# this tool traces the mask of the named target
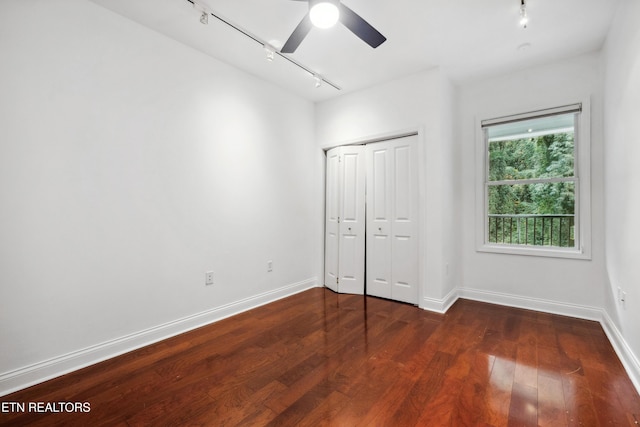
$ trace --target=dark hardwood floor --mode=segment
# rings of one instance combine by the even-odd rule
[[[640,420],[640,399],[599,324],[594,322],[464,300],[459,300],[444,317],[412,306],[375,298],[337,294],[319,287],[1,398],[0,402],[89,402],[90,413],[34,413],[26,412],[0,413],[0,425],[77,425],[81,426],[120,425],[124,426],[165,425],[257,426],[266,425],[314,426],[636,426]]]

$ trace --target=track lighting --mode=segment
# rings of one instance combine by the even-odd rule
[[[198,3],[194,1],[192,1],[193,6],[200,14],[200,22],[205,25],[207,25],[208,21],[209,15],[206,8]]]
[[[267,44],[264,44],[264,48],[266,56],[266,59],[270,62],[272,62],[274,60],[275,56],[275,48]]]
[[[528,25],[529,19],[527,13],[525,0],[521,0],[520,13],[520,19],[519,23],[523,28],[527,28],[527,23]]]
[[[209,15],[213,17],[216,21],[222,23],[253,41],[262,45],[265,51],[266,59],[270,62],[274,60],[276,55],[286,62],[295,66],[314,77],[315,88],[320,87],[324,82],[340,92],[341,88],[332,82],[320,76],[310,68],[303,65],[287,55],[283,55],[280,51],[268,43],[235,24],[234,24],[196,2],[200,0],[187,0],[200,15],[200,23],[207,24],[209,19]],[[326,2],[331,0],[319,0],[319,2]],[[335,4],[337,5],[339,0]]]
[[[314,26],[321,28],[329,28],[336,24],[339,18],[339,10],[337,5],[334,1],[324,0],[318,0],[320,1],[310,3],[312,5],[309,11],[309,17]]]

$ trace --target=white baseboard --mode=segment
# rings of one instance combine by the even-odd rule
[[[591,307],[540,299],[469,288],[458,288],[442,300],[426,299],[423,308],[441,313],[445,313],[448,309],[458,298],[462,298],[495,304],[579,318],[589,320],[598,321],[602,327],[637,391],[640,393],[640,361],[628,345],[626,341],[606,311],[600,308]]]
[[[430,311],[442,314],[446,313],[451,306],[457,301],[458,297],[458,289],[454,289],[442,299],[424,297],[422,303],[421,308]]]
[[[607,312],[603,311],[601,323],[604,330],[620,360],[639,394],[640,394],[640,362],[629,346],[624,338]]]
[[[316,277],[295,283],[267,292],[212,309],[112,340],[18,369],[0,374],[0,397],[5,395],[91,365],[148,345],[180,334],[260,306],[318,286],[318,281]]]
[[[472,300],[496,304],[525,309],[573,317],[589,320],[600,321],[602,318],[602,309],[598,308],[566,303],[562,303],[554,301],[495,292],[489,291],[466,288],[458,288],[458,297]]]

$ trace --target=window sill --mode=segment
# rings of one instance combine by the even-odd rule
[[[591,255],[584,250],[567,248],[535,247],[529,247],[513,245],[485,244],[480,246],[476,249],[478,252],[497,253],[502,254],[517,255],[573,259],[591,260]]]

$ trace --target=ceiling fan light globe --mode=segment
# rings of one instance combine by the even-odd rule
[[[321,28],[329,28],[335,25],[339,18],[339,10],[335,3],[327,2],[318,2],[310,9],[309,13],[309,17],[314,26]]]

